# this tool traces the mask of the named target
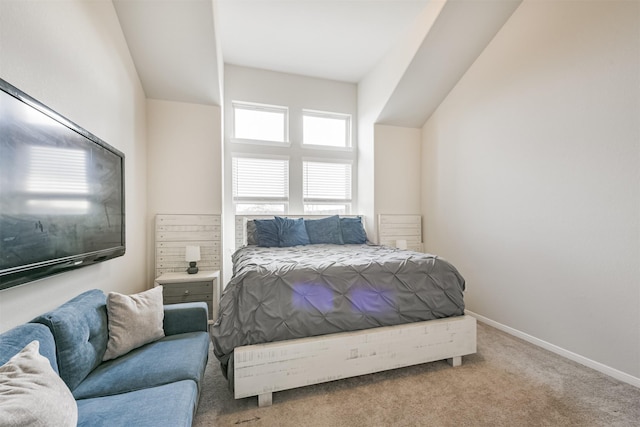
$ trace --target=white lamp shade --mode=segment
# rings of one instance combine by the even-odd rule
[[[200,252],[200,247],[198,246],[186,246],[185,251],[185,260],[188,262],[198,261],[201,259]]]

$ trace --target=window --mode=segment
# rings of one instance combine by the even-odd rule
[[[233,198],[236,214],[284,214],[288,211],[289,191],[289,161],[285,159],[251,158],[244,157],[232,157],[232,176]]]
[[[349,163],[338,163],[315,161],[303,161],[303,192],[304,212],[311,214],[346,214],[350,213],[352,194],[352,165]]]
[[[330,147],[336,147],[347,148],[351,146],[351,140],[350,136],[351,130],[350,121],[350,116],[341,114],[332,113],[316,112],[308,110],[303,110],[303,144]]]
[[[269,106],[256,104],[232,102],[234,118],[234,137],[237,139],[246,139],[256,141],[265,141],[281,143],[288,143],[288,109],[285,107]]]
[[[354,193],[357,164],[357,152],[352,146],[352,132],[351,115],[347,114],[262,104],[242,101],[231,101],[229,119],[230,132],[226,140],[227,160],[232,167],[228,179],[228,200],[236,215],[287,215],[316,214],[321,215],[350,214],[356,203]]]

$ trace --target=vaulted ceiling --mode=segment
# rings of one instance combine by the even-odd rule
[[[429,29],[379,116],[378,122],[397,126],[420,127],[431,114],[523,0],[163,0],[112,0],[147,98],[220,105],[222,68],[225,63],[334,80],[358,83],[401,43],[418,22],[417,18],[430,1],[444,4],[434,23]]]

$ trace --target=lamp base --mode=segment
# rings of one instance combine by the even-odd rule
[[[188,274],[194,274],[198,273],[199,270],[197,266],[196,267],[196,262],[193,261],[189,263],[189,268],[186,270]]]

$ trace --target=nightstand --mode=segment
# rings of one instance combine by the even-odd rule
[[[210,317],[209,324],[217,321],[221,290],[220,281],[220,271],[201,271],[195,274],[189,274],[185,272],[168,272],[163,274],[155,279],[154,286],[163,285],[163,296],[164,304],[172,304],[177,303],[202,301],[207,303]]]

